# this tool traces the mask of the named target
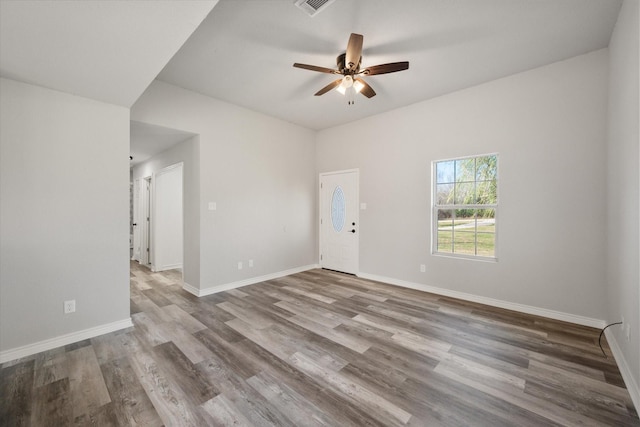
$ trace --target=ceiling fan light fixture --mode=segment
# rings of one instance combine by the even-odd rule
[[[346,91],[346,88],[341,84],[337,86],[336,89],[340,94],[345,95]]]
[[[360,93],[363,88],[364,88],[364,84],[359,81],[355,80],[353,84],[353,89],[354,87],[355,92]]]
[[[353,77],[350,75],[345,75],[340,86],[344,87],[345,89],[350,87],[353,86],[354,82]]]

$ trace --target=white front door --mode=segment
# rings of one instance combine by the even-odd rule
[[[320,174],[320,266],[324,268],[352,274],[358,274],[359,243],[358,190],[358,169],[338,172]]]

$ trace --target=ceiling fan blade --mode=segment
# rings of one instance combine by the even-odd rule
[[[373,75],[391,73],[406,70],[409,68],[409,61],[404,61],[402,62],[397,62],[378,65],[367,67],[363,70],[362,69],[362,74],[367,75]]]
[[[373,89],[367,82],[360,78],[355,78],[354,80],[362,84],[363,86],[360,92],[362,94],[368,98],[371,98],[376,95],[376,93]]]
[[[360,62],[361,57],[362,53],[363,40],[363,36],[359,34],[353,33],[350,36],[347,47],[345,61],[345,67],[351,70],[356,70]]]
[[[295,63],[294,62],[293,67],[314,71],[333,74],[338,74],[338,71],[336,70],[324,67],[317,66],[305,64]]]
[[[341,84],[342,80],[343,79],[338,79],[324,87],[314,94],[315,96],[319,96],[324,94]]]

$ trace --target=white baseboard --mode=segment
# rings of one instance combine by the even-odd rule
[[[0,352],[0,363],[4,363],[13,360],[32,355],[44,351],[50,350],[62,346],[70,344],[86,339],[134,326],[130,318],[126,319],[64,335],[30,344],[20,347]]]
[[[192,294],[198,297],[209,295],[258,283],[306,271],[320,267],[316,264],[312,264],[278,272],[229,283],[200,289],[198,289],[186,283],[183,284],[183,289]]]
[[[359,273],[358,277],[403,287],[427,292],[477,303],[540,316],[553,319],[591,327],[601,329],[606,325],[603,320],[586,317],[552,310],[516,303],[450,290],[433,286],[411,282],[365,273]]]
[[[613,354],[624,381],[627,389],[630,395],[637,412],[640,412],[640,388],[634,377],[631,369],[628,364],[616,339],[614,333],[609,329],[605,329],[605,336]]]
[[[199,293],[199,289],[183,281],[183,286],[182,288],[186,291],[196,296],[200,296]]]
[[[175,264],[166,265],[160,266],[154,266],[155,269],[152,271],[157,272],[158,272],[175,269],[181,269],[183,268],[183,264],[181,263],[177,263]]]

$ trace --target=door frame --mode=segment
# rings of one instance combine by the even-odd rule
[[[323,177],[327,176],[351,173],[355,173],[355,177],[356,181],[355,186],[355,221],[358,226],[358,231],[354,236],[356,240],[355,245],[356,246],[355,251],[355,275],[359,275],[359,255],[360,251],[359,238],[361,227],[359,216],[360,206],[359,192],[360,172],[359,168],[350,169],[319,173],[318,190],[319,208],[318,215],[318,231],[319,241],[318,264],[322,269],[322,250],[324,242],[322,227],[322,215],[325,208],[322,193],[323,192],[322,183]]]

